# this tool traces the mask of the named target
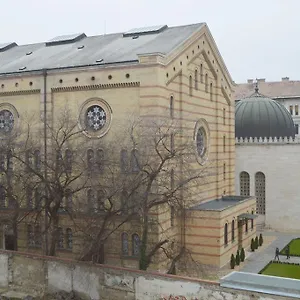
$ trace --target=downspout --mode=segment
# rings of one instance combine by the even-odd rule
[[[44,122],[44,129],[43,127],[44,133],[44,177],[46,182],[47,180],[47,169],[46,165],[47,159],[47,69],[43,69],[43,100],[44,108],[43,106],[44,112],[43,120]],[[47,231],[48,223],[48,207],[47,194],[45,196],[45,217],[44,221],[45,229],[45,255],[48,255],[48,229]],[[47,193],[47,190],[45,188],[45,193]]]

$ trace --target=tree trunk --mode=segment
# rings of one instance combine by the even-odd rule
[[[56,247],[58,239],[58,225],[59,219],[57,215],[56,215],[52,217],[52,226],[45,230],[51,230],[51,237],[49,250],[48,255],[51,256],[55,256],[56,254]]]
[[[147,270],[147,269],[149,266],[149,259],[147,255],[147,251],[148,235],[148,220],[149,222],[148,216],[148,212],[146,212],[144,218],[143,225],[143,229],[141,242],[140,249],[139,268],[141,270]]]

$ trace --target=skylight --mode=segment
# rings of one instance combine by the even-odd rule
[[[10,42],[12,43],[4,43],[0,44],[0,52],[3,52],[12,48],[16,46],[19,46],[14,42]]]
[[[58,36],[46,42],[46,46],[62,45],[63,44],[74,43],[86,37],[85,33],[76,33],[78,34],[74,34]]]
[[[154,26],[139,28],[135,28],[128,31],[124,33],[123,32],[123,37],[127,37],[134,36],[143,35],[159,33],[163,31],[169,27],[166,25],[160,25],[158,26]]]

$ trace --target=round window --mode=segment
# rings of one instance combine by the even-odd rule
[[[1,110],[0,113],[0,132],[4,133],[8,133],[11,132],[14,126],[14,117],[13,113],[8,110]]]
[[[106,113],[104,109],[101,106],[97,105],[93,105],[87,109],[86,116],[86,124],[87,128],[93,130],[93,131],[97,131],[99,130],[105,125],[106,121]]]
[[[202,127],[198,129],[196,138],[196,142],[197,152],[200,157],[203,157],[206,151],[206,135],[205,131],[203,127]]]

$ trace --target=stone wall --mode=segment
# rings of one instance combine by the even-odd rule
[[[232,289],[222,288],[218,282],[212,282],[176,276],[160,274],[103,265],[97,265],[89,263],[80,263],[76,261],[54,258],[39,256],[33,256],[25,253],[2,251],[0,253],[0,289],[7,288],[28,293],[32,295],[53,294],[59,291],[69,292],[73,291],[83,299],[124,300],[151,300],[155,299],[159,300],[192,300],[209,299],[228,300],[243,300],[258,299],[262,300],[279,299],[290,299],[276,296],[268,296],[262,293],[258,293]]]

